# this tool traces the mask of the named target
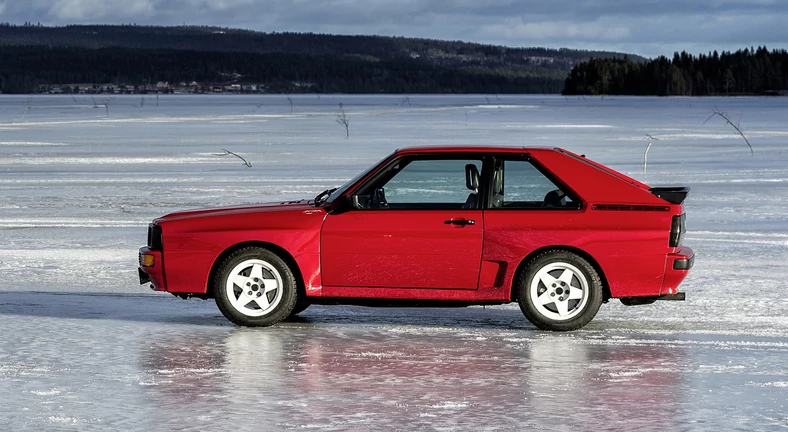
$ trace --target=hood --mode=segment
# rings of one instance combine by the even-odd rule
[[[156,220],[157,223],[188,219],[205,218],[209,217],[239,215],[254,213],[269,213],[287,211],[299,211],[306,210],[323,211],[309,204],[307,200],[300,201],[292,201],[244,205],[214,208],[188,210],[168,214]]]

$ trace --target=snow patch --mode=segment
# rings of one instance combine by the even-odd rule
[[[748,384],[757,387],[769,387],[784,388],[788,388],[788,381],[773,381],[775,382],[757,383],[751,382]]]
[[[32,394],[39,396],[53,396],[61,394],[62,390],[56,388],[55,389],[47,390],[36,390],[29,392]]]

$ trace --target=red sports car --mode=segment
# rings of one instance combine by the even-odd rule
[[[683,187],[651,187],[575,153],[559,148],[490,147],[421,147],[399,149],[339,188],[326,190],[310,200],[177,212],[157,219],[149,226],[147,246],[140,249],[139,281],[181,297],[214,298],[221,312],[233,323],[246,326],[271,326],[313,304],[408,305],[487,305],[518,302],[526,318],[538,328],[562,331],[578,329],[592,320],[602,303],[614,297],[629,305],[649,304],[657,300],[684,300],[677,288],[693,265],[694,253],[681,243],[686,229],[683,202],[690,189]]]

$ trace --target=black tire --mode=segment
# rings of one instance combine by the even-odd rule
[[[603,292],[601,278],[593,266],[584,259],[576,254],[566,251],[556,250],[543,253],[531,260],[521,273],[518,283],[518,301],[521,309],[526,318],[539,329],[557,331],[569,331],[578,329],[589,323],[597,313],[602,302]]]
[[[247,247],[231,253],[220,265],[214,277],[213,283],[215,300],[219,309],[226,318],[237,325],[255,327],[274,325],[288,317],[294,309],[298,299],[294,274],[285,261],[272,251],[259,247]]]

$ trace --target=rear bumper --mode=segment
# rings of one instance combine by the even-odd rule
[[[660,294],[663,296],[679,296],[677,288],[687,275],[689,271],[694,265],[695,256],[691,248],[683,246],[674,253],[668,255],[665,270],[665,276]]]
[[[138,273],[140,284],[150,283],[150,287],[155,291],[167,291],[164,269],[163,255],[161,251],[150,250],[147,246],[139,249],[139,262]]]

